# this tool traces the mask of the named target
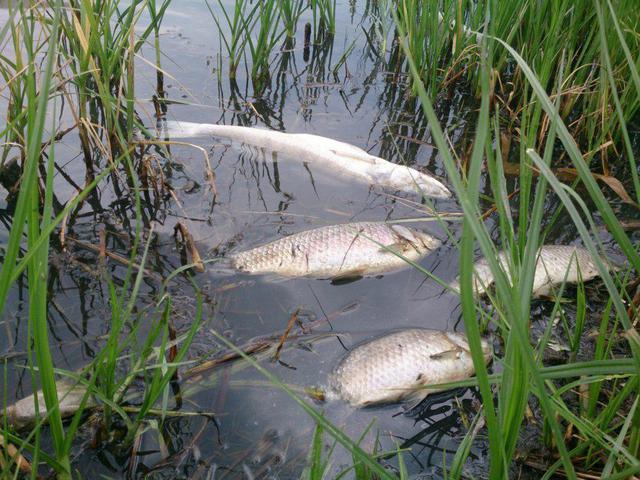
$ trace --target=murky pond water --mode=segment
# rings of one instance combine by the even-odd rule
[[[337,2],[337,34],[305,49],[302,27],[293,43],[272,57],[271,77],[263,88],[255,88],[241,65],[236,81],[230,81],[217,30],[206,6],[201,1],[181,0],[167,10],[160,34],[167,104],[166,119],[266,127],[291,133],[311,133],[345,141],[394,162],[415,166],[442,177],[444,172],[417,101],[407,95],[406,78],[380,57],[370,34],[369,2]],[[181,220],[194,237],[199,251],[208,258],[257,245],[307,228],[353,221],[416,218],[433,206],[440,213],[459,211],[455,200],[433,202],[370,187],[313,164],[213,137],[170,146],[170,160],[158,149],[151,161],[163,166],[164,180],[174,193],[159,199],[150,194],[142,206],[147,229],[154,223],[155,238],[145,267],[162,278],[181,265],[174,239],[174,227]],[[287,280],[231,274],[213,263],[195,278],[205,295],[206,323],[198,334],[188,358],[196,359],[218,349],[213,330],[223,333],[236,344],[243,344],[255,337],[282,332],[295,312],[303,325],[314,322],[313,332],[286,347],[277,363],[264,358],[261,363],[288,384],[301,387],[320,386],[349,346],[393,329],[414,326],[456,331],[462,328],[457,298],[414,269],[339,285],[323,280]],[[190,394],[159,430],[150,427],[140,438],[135,459],[108,444],[91,448],[89,435],[80,441],[74,465],[84,476],[171,478],[299,478],[306,461],[315,423],[286,395],[252,368],[221,368],[191,379],[181,387]],[[69,220],[66,251],[54,244],[50,285],[49,328],[57,367],[74,370],[88,363],[103,344],[111,322],[107,286],[95,272],[96,254],[75,241],[98,245],[100,231],[107,230],[107,250],[127,256],[129,244],[125,234],[132,232],[133,207],[106,181],[97,197]],[[399,406],[355,410],[339,401],[316,406],[354,439],[369,430],[362,443],[369,451],[377,441],[379,452],[408,447],[404,457],[410,471],[421,478],[438,478],[466,431],[465,422],[476,414],[479,399],[473,390],[435,395],[410,416]],[[27,328],[25,282],[20,280],[12,292],[2,324],[0,350],[8,366],[8,401],[30,393],[29,371],[24,369]],[[460,85],[438,99],[438,113],[456,149],[462,154],[469,147],[467,119],[472,119],[476,100]],[[457,272],[457,251],[437,222],[409,223],[443,239],[443,247],[422,261],[422,266],[448,282]],[[137,111],[149,126],[156,125],[151,97],[156,93],[156,71],[140,59],[137,64]],[[175,299],[174,322],[179,332],[186,331],[194,314],[193,294],[186,279],[178,278],[170,289]],[[60,141],[56,156],[80,167],[65,170],[80,185],[84,174],[78,140],[72,134]],[[152,274],[144,283],[137,308],[143,313],[160,287]],[[572,243],[577,233],[559,221],[547,240]],[[339,448],[330,457],[334,474],[349,466],[351,458]],[[12,206],[1,202],[0,242],[5,242]],[[472,452],[473,468],[482,473],[488,463],[480,446]],[[75,191],[61,175],[57,192],[63,204]],[[215,192],[207,182],[203,150],[215,170]],[[124,275],[124,267],[111,260],[109,270],[116,280]],[[141,53],[153,63],[154,49],[149,45]],[[202,412],[202,416],[185,416],[180,412]],[[313,20],[306,11],[299,24]],[[449,224],[454,234],[459,230],[453,221]]]

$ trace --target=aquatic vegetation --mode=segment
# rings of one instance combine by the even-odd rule
[[[549,477],[561,467],[569,478],[576,478],[576,471],[581,468],[595,469],[595,450],[608,459],[598,467],[609,473],[613,471],[613,457],[622,462],[618,467],[620,473],[635,471],[634,465],[619,457],[621,436],[616,440],[617,425],[611,422],[609,405],[576,415],[572,404],[564,394],[581,385],[587,385],[590,392],[602,393],[603,384],[614,376],[616,360],[604,338],[611,333],[608,328],[611,319],[614,330],[619,326],[627,333],[632,326],[623,299],[627,297],[626,286],[618,284],[601,257],[582,216],[586,216],[589,227],[595,224],[582,199],[568,187],[560,183],[548,167],[554,153],[554,140],[559,139],[587,188],[591,200],[631,265],[636,269],[640,258],[622,229],[587,166],[592,154],[585,161],[562,118],[557,90],[553,102],[526,60],[504,41],[483,36],[482,46],[485,56],[480,69],[481,103],[473,150],[464,182],[441,130],[430,99],[420,79],[420,72],[413,62],[407,38],[401,38],[424,111],[429,120],[434,140],[440,150],[448,174],[465,214],[465,219],[460,247],[460,281],[463,316],[480,389],[484,402],[484,414],[490,442],[491,478],[507,478],[509,464],[515,451],[530,395],[536,396],[543,414],[545,438],[560,458],[545,474]],[[568,364],[565,382],[545,382],[536,348],[530,344],[529,332],[532,288],[535,278],[538,248],[544,238],[543,217],[548,186],[558,195],[574,222],[598,272],[602,277],[610,299],[603,313],[598,342],[601,346],[592,367],[599,369],[575,382],[569,378],[577,375]],[[534,139],[538,132],[538,121],[523,124],[520,161],[525,164],[533,163],[543,173],[534,190],[532,169],[520,170],[520,209],[517,223],[511,216],[511,206],[504,189],[504,172],[501,166],[500,142],[501,120],[490,115],[490,77],[492,56],[487,55],[490,43],[494,53],[504,49],[522,71],[532,93],[531,102],[521,111],[521,118],[539,118],[542,110],[549,116],[548,132],[542,157],[527,145],[526,138]],[[505,344],[502,377],[494,394],[483,361],[473,284],[473,244],[479,243],[496,285],[496,294],[491,300]],[[499,218],[499,238],[514,260],[509,272],[504,271],[491,236],[478,215],[478,184],[485,154],[491,177],[493,198]],[[620,402],[637,400],[637,382],[633,374],[627,382],[615,383],[608,395]],[[632,449],[629,459],[637,456],[635,434],[631,427],[623,429]],[[630,353],[637,363],[637,334],[627,337]],[[575,428],[581,433],[567,442],[566,428]],[[576,458],[579,452],[590,452],[583,463]],[[563,78],[558,78],[553,89],[563,89]],[[636,414],[633,406],[628,415]],[[589,403],[598,401],[589,396]]]
[[[297,30],[299,19],[306,6],[304,0],[279,0],[278,2],[281,16],[287,37],[293,38]]]
[[[228,13],[221,0],[217,0],[219,6],[224,18],[226,25],[223,26],[217,14],[210,5],[208,1],[205,2],[213,20],[217,27],[228,56],[228,70],[230,78],[235,78],[238,67],[245,53],[245,48],[249,41],[250,37],[250,31],[248,31],[248,25],[253,25],[255,15],[260,3],[249,9],[250,3],[245,0],[236,1],[231,14]]]
[[[336,0],[310,0],[309,4],[313,15],[313,20],[314,30],[316,33],[316,41],[320,41],[320,36],[325,33],[333,36],[336,32]]]
[[[286,32],[280,28],[281,9],[272,1],[263,1],[258,4],[259,8],[255,17],[255,23],[259,25],[255,39],[249,33],[247,40],[251,57],[251,66],[252,64],[251,76],[256,86],[256,91],[260,91],[263,88],[259,84],[270,76],[270,62],[271,54]],[[248,26],[248,30],[253,31],[254,27]]]
[[[116,475],[198,465],[200,475],[213,475],[222,458],[234,474],[246,465],[244,453],[217,448],[207,455],[192,422],[172,444],[176,419],[199,418],[223,437],[227,395],[237,386],[281,392],[308,417],[307,427],[288,405],[256,395],[274,416],[282,409],[295,425],[300,451],[276,458],[308,478],[408,478],[420,468],[411,463],[422,432],[396,446],[395,437],[378,439],[373,422],[355,432],[334,419],[331,404],[311,404],[303,395],[319,398],[311,383],[292,385],[309,373],[281,354],[311,350],[309,331],[345,342],[338,331],[365,328],[347,318],[334,331],[315,285],[336,303],[345,291],[370,301],[368,317],[393,297],[394,316],[427,322],[440,291],[428,290],[427,300],[400,294],[388,277],[344,287],[287,281],[288,292],[262,278],[239,275],[227,283],[205,268],[196,247],[202,241],[214,256],[228,255],[243,271],[265,271],[304,259],[293,274],[328,277],[379,272],[409,266],[425,275],[424,285],[402,284],[403,292],[446,285],[456,274],[445,266],[459,256],[459,296],[467,346],[435,352],[435,363],[465,359],[465,374],[437,388],[475,387],[483,403],[446,400],[460,415],[460,426],[443,450],[451,453],[426,463],[441,465],[444,478],[463,478],[478,445],[488,445],[488,478],[509,479],[516,468],[540,471],[540,476],[627,478],[640,472],[639,380],[640,338],[636,331],[640,261],[634,224],[640,199],[637,128],[640,95],[638,10],[634,0],[506,2],[483,0],[340,2],[333,0],[210,1],[207,27],[219,41],[201,41],[196,31],[164,36],[167,18],[181,18],[169,0],[141,2],[71,0],[67,2],[11,2],[0,28],[0,102],[5,122],[0,127],[1,242],[0,311],[3,315],[4,413],[0,469],[3,477],[50,475],[69,479],[91,453],[76,450],[86,437],[117,455]],[[418,222],[426,212],[448,240],[428,262],[421,260],[441,242],[417,229],[380,221],[372,231],[344,234],[333,258],[310,262],[322,249],[315,244],[298,256],[302,237],[343,227],[306,230],[308,224],[354,222],[363,211],[390,221],[409,211]],[[282,161],[257,149],[225,144],[202,146],[154,138],[143,126],[151,119],[186,118],[213,123],[183,125],[200,135],[220,136],[275,150],[274,137],[300,160],[302,174],[288,176]],[[273,328],[281,311],[288,312],[287,328],[274,340],[235,349],[254,328]],[[201,78],[175,61],[189,43],[209,70]],[[202,377],[208,357],[222,345],[233,368]],[[313,350],[316,370],[329,373],[343,350]],[[252,289],[272,310],[247,313],[246,299],[225,294]],[[168,233],[179,223],[181,237],[190,239],[190,254],[180,259]],[[344,192],[330,181],[342,171],[366,181]],[[162,459],[136,470],[152,436]],[[444,177],[456,198],[443,201],[394,194],[423,192],[437,198],[451,198],[451,191],[426,171]],[[477,298],[478,255],[480,270],[493,285],[486,298]],[[269,380],[227,378],[250,365]],[[459,225],[433,212],[453,208],[464,212]],[[494,370],[487,366],[486,333],[495,339]],[[523,428],[538,435],[534,451],[522,447]],[[194,147],[207,160],[202,172],[185,152]],[[202,102],[185,100],[194,84],[202,90]],[[198,390],[215,399],[201,409],[195,396]],[[554,298],[532,299],[552,282]],[[29,404],[25,421],[15,421],[16,408]],[[611,252],[625,260],[613,269],[606,259]],[[384,268],[368,270],[374,258],[384,257]],[[561,352],[552,366],[546,356],[551,347]],[[366,261],[352,262],[351,252],[366,252]],[[202,327],[206,320],[213,325],[215,342]],[[329,175],[314,167],[329,158]],[[320,135],[376,149],[370,152]],[[355,358],[363,347],[355,347],[346,358]],[[264,245],[241,253],[241,245]],[[138,81],[150,78],[155,88]]]

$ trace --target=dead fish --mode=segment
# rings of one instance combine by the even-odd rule
[[[441,245],[441,241],[426,233],[407,227],[380,222],[359,222],[347,224],[339,224],[303,231],[250,250],[230,255],[233,268],[252,274],[274,273],[285,277],[304,277],[329,278],[340,280],[379,274],[396,270],[410,265],[396,254],[416,262]]]
[[[556,245],[544,245],[539,250],[534,277],[532,292],[533,298],[549,294],[555,286],[562,284],[566,278],[566,283],[575,283],[587,281],[596,278],[599,274],[592,256],[587,249],[574,246]],[[474,289],[476,294],[481,295],[485,294],[494,281],[494,277],[487,261],[483,258],[474,265],[475,275]],[[505,251],[498,254],[499,263],[509,276],[509,263]],[[449,285],[452,289],[459,291],[459,280],[457,279]],[[604,264],[611,269],[616,268],[607,260],[603,258]]]
[[[395,164],[379,157],[374,156],[362,149],[346,143],[320,136],[309,134],[293,134],[270,130],[241,126],[206,124],[178,121],[166,121],[163,127],[163,133],[174,138],[213,136],[228,138],[273,151],[281,152],[303,162],[315,161],[330,168],[334,171],[358,178],[362,181],[389,189],[412,193],[420,192],[426,196],[437,198],[449,198],[452,194],[441,182],[429,175],[409,167]]]
[[[84,385],[67,379],[63,379],[56,382],[56,388],[58,396],[60,413],[63,418],[72,416],[80,409],[81,403],[87,391]],[[14,403],[6,408],[5,415],[8,423],[14,427],[20,429],[34,424],[37,418],[36,413],[34,393]],[[37,392],[39,416],[43,417],[47,414],[47,410],[43,393],[41,390]],[[85,404],[85,408],[95,407],[96,403],[92,396],[88,396],[87,400]]]
[[[358,407],[403,401],[408,401],[416,405],[428,395],[442,389],[422,388],[431,385],[462,380],[474,375],[474,367],[466,338],[462,333],[415,328],[394,332],[363,344],[351,350],[330,375],[328,383],[328,398],[336,396]],[[486,362],[490,361],[492,354],[489,344],[482,339],[482,347]]]

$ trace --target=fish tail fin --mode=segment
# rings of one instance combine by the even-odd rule
[[[222,257],[214,257],[207,259],[202,262],[207,266],[206,271],[215,275],[224,276],[232,275],[237,273],[237,271],[233,264],[232,259],[229,257],[220,256]]]
[[[335,400],[339,397],[330,389],[326,388],[322,386],[313,386],[311,387],[305,387],[304,391],[310,399],[318,403],[323,403]]]
[[[158,133],[164,136],[173,138],[198,137],[214,135],[218,130],[218,125],[212,124],[204,124],[182,121],[159,120],[157,124]]]

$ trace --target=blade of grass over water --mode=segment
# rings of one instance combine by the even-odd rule
[[[9,262],[4,265],[0,277],[0,310],[2,312],[11,277],[10,272],[13,267],[22,238],[23,222],[27,223],[27,236],[28,246],[34,253],[28,268],[29,290],[29,320],[34,338],[34,349],[39,373],[38,377],[47,409],[51,412],[49,420],[57,459],[63,469],[58,472],[59,478],[70,478],[71,471],[69,453],[65,448],[65,435],[58,406],[58,399],[48,334],[47,315],[47,284],[49,245],[48,240],[36,248],[33,244],[40,234],[41,228],[45,228],[50,223],[53,180],[53,164],[55,157],[51,154],[48,162],[45,201],[40,218],[40,198],[37,180],[37,170],[41,157],[41,148],[44,130],[57,47],[56,42],[49,42],[45,65],[39,89],[36,89],[35,54],[29,47],[32,43],[27,41],[27,53],[30,58],[30,69],[28,95],[29,120],[27,130],[26,164],[20,187],[19,202],[24,198],[21,206],[26,212],[13,218],[17,228],[12,229],[9,247]],[[52,38],[57,37],[62,2],[58,1],[54,6]]]
[[[489,433],[489,445],[491,461],[490,474],[493,478],[506,478],[505,468],[508,462],[503,449],[501,439],[501,430],[493,403],[493,394],[488,379],[488,374],[482,355],[479,330],[476,322],[474,302],[467,292],[463,298],[463,303],[465,326],[469,327],[467,333],[479,386],[483,400],[483,407]],[[408,61],[422,106],[429,121],[432,136],[439,150],[451,182],[462,206],[469,228],[465,230],[469,236],[471,230],[475,236],[481,235],[480,227],[471,220],[478,217],[478,212],[471,199],[467,194],[448,146],[431,103],[412,58],[411,53],[398,18],[394,14],[397,28],[400,34],[400,42]],[[497,278],[501,291],[507,292],[505,275],[494,261],[491,270],[498,273]],[[471,265],[464,265],[460,275],[465,277],[468,290],[471,294]],[[491,241],[485,236],[485,245],[489,245]],[[492,251],[487,247],[486,256]]]
[[[252,358],[245,353],[224,337],[217,332],[211,331],[221,343],[233,350],[254,368],[269,380],[280,388],[293,400],[319,425],[339,443],[352,453],[357,460],[380,479],[393,479],[394,477],[388,472],[383,467],[339,429],[328,420],[308,403],[294,392],[274,375],[264,368]]]
[[[194,206],[201,173],[181,157],[186,143],[153,141],[147,119],[196,115],[209,101],[177,99],[201,78],[181,78],[174,45],[190,45],[188,35],[164,36],[165,14],[180,24],[177,2],[163,1],[73,0],[49,3],[10,1],[6,24],[0,27],[0,103],[7,107],[1,132],[0,176],[3,264],[0,268],[0,308],[6,333],[4,408],[24,392],[42,390],[45,405],[30,431],[13,428],[6,417],[1,423],[5,451],[11,443],[32,462],[32,479],[43,475],[69,478],[95,459],[94,451],[74,451],[91,434],[101,450],[123,461],[110,475],[180,474],[197,464],[198,473],[224,466],[254,468],[232,449],[199,457],[199,439],[177,454],[195,423],[172,428],[197,416],[180,403],[183,396],[198,407],[197,392],[214,391],[215,404],[205,412],[244,414],[226,400],[228,388],[256,387],[287,392],[280,407],[299,406],[307,428],[297,433],[283,465],[264,464],[255,476],[293,472],[306,478],[409,478],[442,466],[442,477],[456,479],[475,474],[475,448],[488,455],[487,478],[508,479],[519,469],[542,478],[626,478],[640,471],[640,335],[636,332],[639,297],[635,278],[640,269],[636,232],[628,230],[637,219],[640,190],[637,158],[640,103],[640,13],[634,0],[541,0],[533,2],[478,0],[338,2],[334,0],[215,0],[194,11],[204,14],[211,42],[190,52],[206,58],[206,78],[217,80],[212,97],[208,80],[202,82],[203,95],[214,100],[218,123],[266,126],[276,130],[335,132],[361,138],[381,156],[402,165],[414,162],[447,178],[457,200],[410,199],[400,194],[346,191],[337,204],[325,204],[314,166],[305,164],[314,192],[300,200],[298,176],[287,178],[276,157],[242,150],[235,165],[226,146],[214,164],[219,183],[229,181],[229,201]],[[255,328],[216,312],[258,290],[281,287],[262,280],[219,281],[219,271],[196,275],[167,240],[174,217],[193,223],[195,239],[220,234],[211,262],[244,239],[245,233],[226,224],[251,225],[256,218],[278,219],[279,234],[298,222],[331,220],[294,209],[311,206],[339,216],[384,211],[387,221],[426,222],[448,239],[432,264],[407,261],[429,288],[443,286],[442,297],[452,305],[446,325],[464,325],[476,371],[475,378],[440,385],[444,388],[477,387],[482,402],[446,401],[467,427],[448,440],[436,439],[425,464],[420,443],[401,449],[386,421],[402,426],[413,422],[386,409],[368,409],[351,415],[343,431],[330,404],[325,413],[308,402],[278,363],[269,371],[259,364],[266,356],[247,357],[217,332],[224,328],[241,336]],[[532,300],[540,248],[546,243],[581,244],[592,258],[599,279],[570,288],[568,271],[548,297]],[[217,339],[243,359],[205,381],[180,379],[177,373],[221,349],[202,348],[196,336],[210,320]],[[63,422],[60,377],[86,389],[76,414]],[[474,293],[476,253],[482,255],[495,280],[485,297]],[[154,466],[143,450],[147,436],[160,439],[162,461]],[[488,336],[496,347],[492,367],[486,366],[480,342]],[[259,314],[270,311],[266,301],[290,302],[280,295],[256,295]],[[6,478],[20,478],[14,459],[0,465]],[[390,277],[365,281],[357,288],[402,283]],[[268,381],[232,377],[251,366]],[[408,318],[429,318],[433,296]],[[459,292],[445,280],[458,260]],[[308,345],[340,334],[314,331]],[[152,68],[156,89],[137,84]],[[420,411],[412,428],[421,429],[432,420]],[[536,449],[523,444],[523,432],[536,434]],[[354,419],[368,426],[350,439]],[[613,272],[606,256],[626,260]],[[342,187],[326,174],[331,193]],[[77,331],[76,298],[84,325]],[[238,192],[249,194],[240,213]],[[90,246],[84,257],[72,242]],[[331,290],[331,296],[352,293],[349,288]],[[375,110],[369,125],[355,125]],[[158,96],[150,110],[145,94]],[[366,199],[366,210],[358,210],[357,199]],[[290,352],[306,354],[292,341]],[[394,248],[379,247],[404,259]],[[438,447],[447,452],[434,461]]]

